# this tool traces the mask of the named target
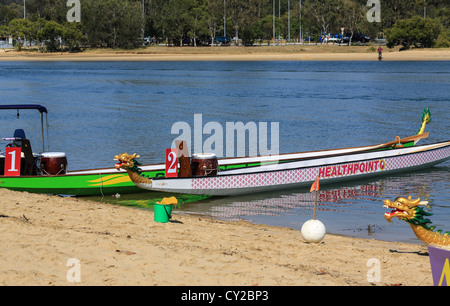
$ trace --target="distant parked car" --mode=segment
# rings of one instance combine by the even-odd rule
[[[356,36],[356,40],[363,43],[368,43],[370,41],[370,37],[365,35],[366,34],[361,33],[357,33]],[[355,38],[355,35],[354,36]]]
[[[353,43],[354,42],[366,43],[370,41],[370,37],[369,37],[362,33],[353,33],[353,37],[351,34],[352,33],[346,33],[346,34],[343,38],[343,42],[346,43],[347,43],[350,41],[350,37]]]
[[[229,37],[221,36],[219,36],[214,38],[214,44],[225,45],[226,45],[230,44],[231,40]]]
[[[327,35],[325,35],[326,40],[324,41],[327,42],[331,42],[335,43],[340,41],[340,36],[339,34],[331,33]]]
[[[182,46],[197,46],[201,45],[201,42],[199,38],[191,38],[187,37],[182,40]]]
[[[373,42],[378,45],[386,45],[386,39],[384,38],[376,38],[378,39],[374,39]]]

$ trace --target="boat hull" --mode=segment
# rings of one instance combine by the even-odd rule
[[[326,184],[405,172],[427,168],[450,159],[450,141],[439,144],[377,152],[345,155],[314,159],[264,167],[249,168],[251,172],[241,173],[247,169],[242,169],[212,177],[174,178],[154,179],[152,184],[136,184],[142,189],[176,193],[227,196],[289,188],[309,187],[319,176],[321,184]]]

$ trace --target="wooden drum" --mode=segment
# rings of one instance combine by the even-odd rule
[[[44,174],[53,175],[62,174],[66,174],[67,166],[67,161],[66,154],[62,152],[44,152],[43,154],[42,152],[41,163],[41,170]]]
[[[218,169],[218,161],[217,156],[213,153],[204,153],[202,154],[193,154],[191,161],[191,168],[193,176],[213,176],[217,175]]]

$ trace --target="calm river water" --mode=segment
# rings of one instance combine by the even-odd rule
[[[141,154],[141,163],[159,163],[164,161],[164,151],[181,132],[171,130],[175,123],[184,122],[194,130],[194,114],[201,114],[203,128],[208,122],[216,122],[225,128],[227,122],[279,123],[279,152],[283,153],[376,144],[394,140],[396,136],[409,136],[416,133],[421,122],[423,108],[430,107],[433,121],[426,127],[431,136],[420,143],[450,140],[450,61],[417,61],[385,62],[351,61],[241,62],[0,62],[0,104],[31,103],[42,104],[48,108],[49,142],[50,151],[65,151],[68,157],[70,170],[114,166],[113,155],[124,152]],[[316,217],[325,224],[329,233],[397,241],[418,242],[407,224],[396,220],[391,225],[384,220],[382,202],[386,197],[392,200],[399,195],[419,197],[430,202],[428,210],[434,214],[430,218],[438,228],[450,231],[450,163],[446,162],[427,170],[395,176],[322,187],[319,194],[319,210]],[[199,213],[229,220],[245,219],[254,222],[300,229],[304,222],[312,218],[313,196],[308,190],[286,190],[281,192],[225,198],[211,198],[183,204],[176,210],[188,213]],[[1,137],[10,136],[17,125],[22,126],[33,143],[40,141],[38,115],[32,111],[22,111],[19,120],[14,112],[3,111],[0,115],[1,124],[0,129]],[[150,193],[123,195],[119,199],[107,197],[98,200],[125,205],[151,207],[152,200],[165,195]],[[210,135],[205,133],[200,140],[204,143]]]

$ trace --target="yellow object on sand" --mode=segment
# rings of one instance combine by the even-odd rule
[[[161,202],[156,202],[157,204],[168,205],[175,205],[179,202],[178,201],[174,196],[170,197],[166,198],[168,197],[166,197],[161,200]]]

